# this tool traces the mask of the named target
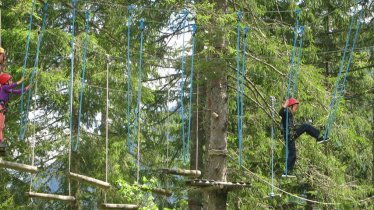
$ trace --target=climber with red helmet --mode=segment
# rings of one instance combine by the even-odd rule
[[[21,84],[25,80],[22,77],[19,81],[15,82],[12,81],[12,77],[10,74],[6,73],[1,73],[3,74],[0,74],[0,122],[0,150],[5,151],[6,146],[4,142],[3,134],[3,130],[5,125],[5,114],[7,110],[7,105],[10,99],[10,94],[21,94],[23,90],[19,89],[13,89],[17,86]],[[31,86],[31,84],[30,84],[24,88],[23,92],[27,91]]]
[[[281,176],[286,177],[296,177],[290,174],[293,170],[296,160],[296,147],[295,142],[298,137],[305,133],[315,138],[318,143],[322,143],[327,141],[329,139],[324,139],[322,134],[320,137],[320,131],[316,128],[308,123],[304,123],[300,125],[296,126],[294,123],[294,114],[298,111],[299,101],[294,98],[290,98],[284,102],[281,109],[279,113],[282,119],[282,128],[285,140],[286,138],[286,128],[287,108],[288,110],[288,150],[287,169],[288,169],[286,173]]]

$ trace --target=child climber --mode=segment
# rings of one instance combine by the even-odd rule
[[[5,151],[6,146],[4,142],[3,131],[5,124],[5,114],[7,110],[7,105],[10,99],[10,94],[21,94],[23,90],[19,89],[13,89],[17,86],[21,84],[24,80],[22,77],[19,81],[15,82],[12,81],[12,77],[10,74],[6,73],[1,73],[0,76],[0,85],[1,83],[0,90],[0,150]],[[30,84],[24,88],[23,92],[27,91],[31,86],[31,84]]]
[[[313,137],[317,140],[317,143],[322,143],[327,141],[329,139],[324,139],[322,134],[320,137],[320,131],[316,128],[308,123],[304,123],[295,127],[294,122],[294,116],[298,110],[299,102],[294,98],[290,98],[284,102],[281,109],[279,113],[282,119],[282,127],[285,140],[286,140],[286,128],[287,108],[288,110],[288,154],[287,167],[286,172],[281,177],[295,177],[294,175],[290,175],[290,171],[292,173],[296,160],[296,147],[295,142],[298,137],[305,133]]]

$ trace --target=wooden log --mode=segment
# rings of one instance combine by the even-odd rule
[[[53,194],[37,193],[33,192],[29,192],[26,194],[30,197],[34,198],[38,198],[48,200],[55,200],[62,201],[71,202],[75,201],[75,197],[71,196],[59,195]]]
[[[164,173],[176,175],[186,176],[193,177],[197,177],[201,176],[201,171],[199,170],[192,170],[176,169],[170,169],[164,168],[162,169],[161,169]]]
[[[70,172],[69,174],[69,178],[79,181],[85,182],[89,184],[91,184],[98,187],[103,189],[107,189],[110,188],[110,184],[107,182],[103,181],[90,177],[74,173]]]
[[[138,209],[139,207],[138,205],[130,204],[114,204],[104,203],[103,205],[102,203],[102,208],[105,209]]]
[[[142,190],[146,191],[150,191],[157,194],[163,195],[169,197],[172,195],[172,192],[161,188],[152,188],[147,186],[141,185],[135,185],[137,186]]]
[[[7,161],[0,159],[0,167],[2,168],[6,168],[13,169],[19,171],[31,173],[36,173],[38,170],[36,166],[34,166],[23,164],[12,162]]]
[[[226,188],[228,189],[237,188],[251,187],[250,183],[240,182],[227,182],[210,180],[198,179],[194,179],[196,180],[190,180],[186,182],[188,185],[200,187],[213,188],[221,188],[219,189]]]

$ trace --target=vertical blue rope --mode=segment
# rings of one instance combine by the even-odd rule
[[[128,8],[128,13],[129,13],[128,17],[128,21],[127,26],[128,26],[127,37],[127,83],[128,81],[127,88],[127,121],[128,119],[127,128],[128,132],[127,139],[127,146],[130,152],[130,148],[135,146],[134,145],[132,141],[131,143],[131,116],[130,112],[131,106],[131,72],[130,53],[130,46],[131,26],[131,19],[132,13],[131,13],[133,9],[133,5],[130,5]]]
[[[191,64],[191,68],[190,85],[189,110],[188,130],[187,146],[187,150],[186,154],[187,154],[184,158],[184,160],[187,160],[188,158],[190,145],[191,127],[192,110],[193,108],[192,104],[193,92],[193,86],[194,68],[194,60],[195,44],[196,26],[194,23],[192,26],[192,45]]]
[[[42,41],[43,33],[45,29],[46,16],[47,16],[48,3],[45,3],[43,11],[44,15],[43,14],[42,27],[39,36],[37,46],[37,50],[33,68],[32,73],[30,79],[30,83],[31,85],[33,81],[36,74],[37,69],[38,65],[40,49],[41,41]],[[25,121],[22,132],[21,133],[20,139],[23,141],[27,130],[28,119],[28,115],[30,107],[30,104],[32,92],[32,86],[28,91],[28,97],[25,115]]]
[[[134,145],[135,144],[135,140],[137,137],[137,125],[139,118],[140,101],[141,97],[141,91],[142,83],[141,85],[142,79],[142,59],[143,43],[144,25],[144,19],[141,19],[140,22],[140,28],[141,32],[140,41],[140,54],[139,69],[138,88],[137,103],[135,113],[134,130],[134,136],[132,144]],[[132,153],[134,149],[132,146],[130,152]]]
[[[29,29],[27,39],[25,56],[24,59],[22,77],[24,78],[25,76],[27,64],[29,47],[30,46],[31,36],[32,26],[33,20],[33,16],[35,5],[35,0],[33,0],[32,3],[32,7],[29,19]],[[23,121],[25,120],[24,117],[25,114],[23,109],[24,107],[24,83],[23,81],[21,90],[22,90],[21,98],[20,117],[20,131],[19,138],[20,140],[22,135]]]
[[[291,98],[290,97],[290,92],[293,72],[294,60],[296,50],[297,36],[298,36],[297,31],[297,30],[299,26],[300,9],[296,10],[296,20],[295,33],[293,47],[291,62],[289,76],[289,80],[287,90],[287,99]],[[288,155],[289,151],[288,148],[288,144],[289,126],[288,128],[289,112],[288,107],[286,107],[286,133],[285,131],[286,139],[286,150],[285,171],[285,175],[289,174],[288,173]]]
[[[89,14],[89,9],[87,5],[85,16],[85,22],[86,20],[85,27],[85,34],[84,51],[83,58],[82,75],[81,80],[80,97],[79,110],[78,119],[78,123],[77,134],[76,143],[74,146],[74,150],[75,152],[78,148],[79,143],[80,139],[80,125],[82,113],[83,96],[83,92],[85,85],[85,76],[87,57],[88,38],[88,32]],[[89,4],[89,0],[87,3]]]
[[[271,136],[271,142],[272,140],[271,149],[272,158],[271,161],[271,177],[272,181],[271,190],[270,196],[274,196],[275,195],[274,192],[274,143],[275,145],[274,140],[274,117],[275,119],[274,113],[275,101],[275,97],[273,96],[271,96],[272,106],[272,119]]]
[[[347,77],[349,72],[352,59],[358,36],[360,25],[363,13],[363,8],[362,10],[361,8],[360,13],[357,23],[357,27],[355,33],[351,50],[348,62],[346,68],[343,81],[341,85],[338,86],[339,90],[337,98],[337,101],[335,105],[333,113],[331,118],[331,122],[327,131],[331,131],[330,130],[335,120],[341,97],[342,97],[346,82]],[[330,133],[328,132],[327,133],[326,138],[330,137],[327,135]]]
[[[240,28],[241,22],[242,14],[241,12],[237,12],[237,22],[238,20],[237,27],[237,69],[236,67],[237,73],[237,116],[238,130],[238,134],[239,154],[239,164],[241,167],[241,159],[242,161],[241,152],[241,134],[242,136],[241,129],[241,120],[240,99],[241,95],[240,90],[241,92],[240,81],[240,51],[241,45],[240,40],[241,30],[241,26]]]
[[[356,6],[353,14],[350,21],[349,29],[344,50],[343,55],[340,66],[339,71],[337,78],[336,85],[334,91],[329,113],[328,119],[325,128],[325,130],[323,138],[326,139],[327,139],[329,135],[329,131],[331,128],[333,123],[332,118],[333,110],[335,106],[335,103],[337,95],[340,82],[341,78],[342,70],[343,70],[346,56],[350,39],[353,24],[357,11],[357,5],[359,2],[359,0],[356,0]]]
[[[72,31],[71,35],[72,39],[71,48],[71,62],[70,81],[70,87],[69,85],[70,91],[69,89],[70,95],[69,93],[70,101],[69,109],[70,115],[70,141],[72,146],[73,144],[73,88],[74,70],[74,63],[75,45],[75,26],[76,8],[77,0],[73,0],[73,5],[72,24]]]
[[[294,78],[294,83],[292,95],[295,97],[296,97],[297,85],[299,69],[300,69],[300,63],[302,51],[303,39],[304,27],[302,26],[300,26],[298,30],[298,35],[300,36],[299,43],[298,57],[297,62]]]
[[[184,120],[185,116],[184,115],[184,105],[183,101],[184,97],[184,72],[185,54],[185,33],[183,33],[182,38],[182,54],[181,73],[180,92],[180,101],[181,107],[180,109],[182,125],[181,124],[182,130],[182,137],[183,157],[186,157],[187,155],[187,146],[185,140]],[[188,12],[189,11],[185,10],[184,11],[185,18],[187,18]],[[186,25],[186,19],[183,23],[183,32]]]
[[[243,133],[243,126],[244,106],[244,83],[245,71],[246,57],[245,57],[247,42],[247,36],[249,29],[250,28],[246,27],[245,26],[244,30],[243,52],[242,53],[242,67],[241,76],[240,101],[240,129],[239,134],[240,132],[239,145],[239,165],[242,166],[242,155]]]

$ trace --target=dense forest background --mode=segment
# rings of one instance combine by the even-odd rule
[[[35,163],[40,171],[34,175],[4,169],[0,171],[0,209],[98,209],[106,196],[107,202],[138,204],[144,209],[215,209],[218,205],[222,209],[359,209],[373,208],[374,98],[374,1],[367,1],[363,11],[359,33],[346,84],[330,135],[331,140],[323,145],[316,144],[315,140],[306,135],[297,139],[298,157],[295,172],[297,179],[282,179],[285,159],[284,141],[279,128],[280,117],[275,116],[275,185],[283,190],[274,189],[281,197],[267,198],[271,190],[271,95],[276,97],[275,112],[279,109],[286,96],[296,21],[296,9],[300,9],[300,25],[305,27],[296,96],[301,103],[296,118],[299,123],[308,121],[322,129],[326,123],[356,0],[287,1],[244,0],[192,1],[168,0],[159,1],[145,0],[132,1],[118,0],[108,1],[102,0],[76,1],[75,34],[75,50],[72,54],[72,22],[74,1],[49,0],[46,23],[41,43],[38,67],[33,69],[38,37],[41,32],[44,2],[36,0],[26,70],[26,84],[35,70],[27,133],[24,141],[18,139],[20,131],[20,97],[13,96],[7,116],[5,137],[9,146],[7,160],[31,164],[32,152],[31,145],[35,140]],[[8,53],[8,71],[17,81],[22,75],[32,5],[32,0],[3,0],[1,7],[1,44]],[[202,178],[223,181],[239,181],[251,183],[251,187],[237,190],[215,189],[202,191],[198,188],[186,185],[187,178],[162,174],[160,168],[196,169],[202,170]],[[72,203],[31,199],[24,194],[30,190],[45,193],[68,194],[69,171],[104,180],[108,166],[108,180],[112,186],[107,193],[87,184],[71,181],[71,193],[78,200]],[[243,163],[239,165],[239,149],[237,107],[237,14],[240,10],[243,14],[240,23],[241,50],[246,40],[243,111]],[[85,22],[86,7],[90,11],[85,81],[82,104],[82,116],[78,127],[81,81],[84,62]],[[74,55],[73,110],[69,112],[71,65]],[[193,24],[197,25],[194,58],[194,75],[191,79],[192,43]],[[151,192],[154,187],[169,189],[173,193],[170,198]],[[106,117],[106,74],[109,69],[109,115]],[[71,152],[71,167],[69,167],[69,145],[77,143],[78,128],[80,133],[77,150]],[[142,56],[140,56],[140,19],[144,17]],[[106,165],[106,122],[108,122],[109,157]],[[136,113],[139,79],[141,83],[140,107]],[[357,12],[353,25],[351,43],[357,24]],[[249,27],[247,39],[243,39],[243,29]],[[137,183],[146,186],[148,190],[141,190]],[[189,114],[191,110],[191,128],[189,132]],[[70,136],[70,122],[72,122],[72,140]],[[193,94],[189,93],[193,79]],[[129,86],[129,65],[131,74]]]

